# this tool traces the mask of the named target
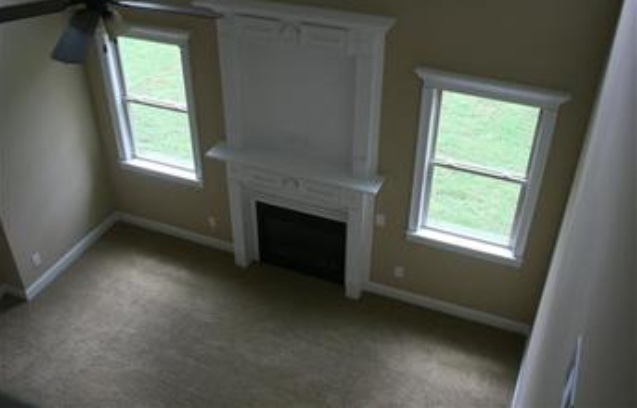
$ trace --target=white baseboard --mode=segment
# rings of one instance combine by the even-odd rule
[[[505,330],[526,335],[530,334],[530,326],[520,322],[496,315],[476,310],[448,302],[442,301],[374,282],[367,282],[364,286],[364,291],[391,298],[461,318]]]
[[[233,252],[234,248],[232,242],[226,241],[201,234],[178,227],[126,213],[116,213],[116,216],[119,221],[133,225],[145,229],[161,233],[193,242],[204,246],[228,252]]]
[[[233,251],[232,243],[159,222],[125,213],[115,212],[108,217],[78,242],[65,254],[49,268],[33,283],[25,291],[6,285],[0,285],[0,298],[7,293],[31,301],[91,247],[95,242],[115,224],[119,221],[157,232],[187,240],[205,246],[229,252]]]
[[[163,223],[125,213],[115,212],[108,217],[77,243],[53,265],[47,270],[34,283],[29,286],[25,292],[9,285],[0,285],[0,298],[7,293],[31,301],[82,255],[106,232],[118,221],[186,240],[208,247],[228,252],[233,252],[233,243],[229,242]],[[526,335],[530,332],[530,326],[507,318],[442,301],[374,282],[367,282],[364,286],[364,291],[391,298],[426,308],[498,328]]]
[[[526,335],[530,332],[530,326],[507,318],[442,301],[372,282],[368,282],[364,286],[365,291],[416,305],[487,325],[506,330]],[[117,220],[146,229],[183,239],[209,247],[233,253],[233,243],[207,236],[174,226],[125,213],[116,213]]]
[[[60,258],[49,268],[33,283],[28,287],[24,296],[28,302],[32,300],[43,290],[49,285],[63,272],[80,257],[107,231],[114,225],[117,220],[116,214],[113,214],[109,216],[79,241],[66,253]]]

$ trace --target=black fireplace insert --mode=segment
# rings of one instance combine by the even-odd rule
[[[294,270],[309,275],[340,284],[344,284],[346,236],[346,223],[332,220],[263,203],[258,201],[256,205],[257,213],[259,246],[260,258],[262,262]]]

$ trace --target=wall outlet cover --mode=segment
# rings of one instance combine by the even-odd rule
[[[42,264],[42,260],[41,256],[39,252],[36,252],[31,255],[31,259],[33,266],[37,268],[38,267]]]
[[[217,225],[216,218],[212,216],[211,216],[207,219],[209,227],[212,229],[216,228]]]

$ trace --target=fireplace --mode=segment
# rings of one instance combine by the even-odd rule
[[[207,157],[227,163],[227,182],[235,261],[241,268],[259,260],[302,271],[344,284],[345,294],[351,298],[359,298],[370,273],[375,198],[383,185],[383,177],[377,174],[378,147],[385,36],[394,22],[393,18],[263,1],[215,0],[194,0],[195,5],[212,8],[225,16],[217,22],[226,140],[217,144],[206,153]]]
[[[345,268],[346,224],[341,222],[259,202],[255,205],[257,212],[258,244],[260,259],[263,262],[297,271],[312,276],[340,284],[344,283]]]

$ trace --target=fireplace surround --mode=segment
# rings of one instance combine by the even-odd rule
[[[260,258],[258,203],[280,207],[311,216],[316,216],[341,222],[345,231],[344,281],[346,296],[358,298],[369,274],[375,198],[382,186],[383,178],[376,174],[385,35],[394,22],[391,18],[270,2],[231,0],[199,0],[194,4],[210,7],[225,14],[217,25],[225,120],[226,141],[215,146],[207,152],[206,157],[227,162],[227,176],[235,258],[237,264],[243,267]]]

